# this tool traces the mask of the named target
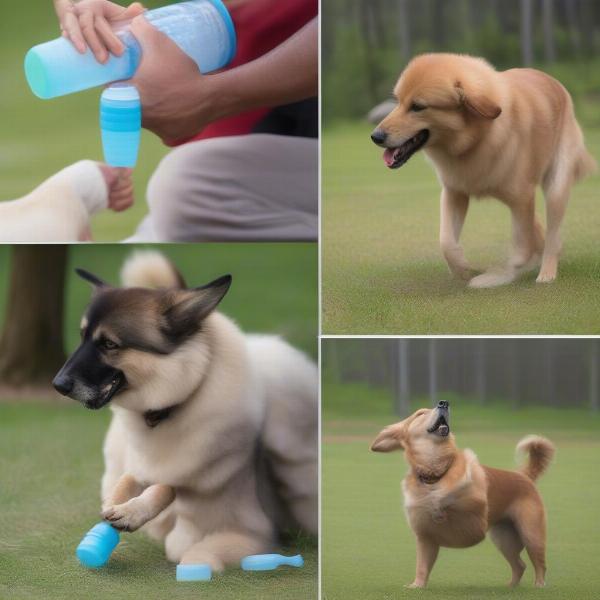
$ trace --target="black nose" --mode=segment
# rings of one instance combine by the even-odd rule
[[[67,395],[71,392],[73,388],[74,382],[72,378],[59,373],[54,379],[52,383],[54,387],[59,393],[63,395]]]
[[[380,145],[384,144],[387,137],[387,133],[381,129],[377,129],[372,132],[371,137],[372,140],[375,144]]]
[[[446,409],[449,407],[449,403],[446,401],[442,401],[444,400],[440,401],[439,401],[437,406],[438,408],[442,408]]]

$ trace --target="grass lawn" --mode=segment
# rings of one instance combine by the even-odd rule
[[[23,196],[52,174],[71,163],[84,159],[103,160],[98,121],[100,88],[51,100],[41,100],[33,96],[25,80],[23,62],[27,50],[34,45],[58,37],[59,31],[51,0],[42,2],[15,2],[2,15],[2,34],[0,38],[0,54],[3,58],[0,73],[0,110],[2,126],[0,130],[0,199],[4,200]],[[152,134],[144,131],[137,169],[135,171],[136,203],[133,208],[123,213],[104,212],[94,218],[92,226],[95,241],[118,241],[132,234],[137,224],[147,211],[145,200],[145,190],[148,179],[168,149]],[[144,4],[151,8],[165,3],[158,0],[151,0]]]
[[[511,411],[500,405],[481,407],[458,401],[452,402],[452,425],[459,447],[472,447],[483,464],[509,469],[514,467],[514,448],[520,438],[529,432],[547,435],[557,446],[557,458],[539,484],[548,514],[547,586],[543,591],[533,587],[533,569],[527,555],[522,553],[527,566],[521,585],[515,591],[506,587],[511,568],[489,540],[466,550],[442,549],[426,590],[408,590],[402,586],[413,581],[415,564],[415,541],[403,514],[400,482],[407,468],[401,453],[377,454],[369,452],[370,443],[382,427],[399,419],[388,412],[392,399],[382,391],[374,391],[359,385],[325,385],[323,393],[322,575],[323,600],[393,600],[407,598],[478,600],[482,598],[588,600],[598,598],[600,575],[597,567],[600,550],[600,478],[597,473],[600,456],[600,419],[585,411],[533,408]],[[420,401],[414,407],[428,404]]]
[[[536,286],[534,273],[511,285],[489,290],[472,290],[451,278],[438,246],[440,187],[434,172],[421,153],[398,171],[389,171],[383,164],[380,151],[368,139],[372,126],[365,122],[335,125],[323,130],[322,266],[323,331],[327,334],[600,334],[600,314],[597,309],[597,299],[600,293],[600,255],[598,248],[600,213],[598,206],[599,175],[587,179],[575,188],[563,227],[564,246],[558,281],[548,286]],[[484,268],[499,264],[507,256],[510,240],[510,217],[508,209],[495,200],[473,202],[466,222],[463,240],[467,256],[475,267]],[[593,155],[600,157],[600,128],[586,130],[587,144]],[[541,197],[538,201],[539,212],[543,211]]]
[[[53,407],[38,405],[17,406],[0,404],[0,597],[7,600],[92,598],[103,599],[139,598],[154,599],[203,598],[213,600],[315,600],[317,593],[317,546],[313,539],[301,539],[283,550],[287,553],[302,552],[306,562],[304,569],[281,568],[272,573],[246,573],[238,569],[232,569],[208,582],[196,583],[176,583],[174,566],[166,561],[162,545],[147,538],[141,533],[125,534],[107,566],[99,570],[88,570],[79,565],[73,553],[81,537],[99,518],[99,485],[102,472],[101,442],[108,423],[109,411],[95,413],[78,406]]]
[[[245,331],[278,334],[316,358],[318,329],[317,252],[316,244],[275,244],[207,244],[153,245],[146,248],[159,249],[172,259],[190,287],[201,285],[227,273],[233,274],[233,284],[219,309],[234,319]],[[67,350],[72,351],[79,342],[79,325],[82,313],[91,296],[90,286],[73,272],[74,267],[83,267],[115,285],[119,283],[119,271],[125,259],[135,249],[127,245],[110,244],[101,246],[81,245],[70,246],[66,290],[65,337]],[[10,261],[10,247],[0,245],[0,329],[3,321]]]

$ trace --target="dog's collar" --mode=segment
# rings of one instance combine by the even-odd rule
[[[454,461],[453,457],[448,463],[446,467],[441,474],[436,474],[431,472],[423,471],[418,469],[414,469],[415,474],[418,480],[422,483],[428,485],[432,485],[438,482],[445,476],[452,466]]]
[[[434,474],[417,471],[416,474],[418,479],[421,483],[431,485],[437,483],[445,475],[446,471],[440,475],[434,475]]]
[[[146,424],[149,428],[154,428],[161,423],[170,417],[172,413],[177,407],[177,405],[173,405],[171,406],[157,410],[150,410],[143,413],[143,417]]]

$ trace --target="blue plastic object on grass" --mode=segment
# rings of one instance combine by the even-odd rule
[[[119,57],[110,54],[109,59],[105,64],[98,63],[88,47],[85,54],[80,54],[67,39],[62,37],[36,46],[29,50],[25,59],[26,78],[33,93],[44,100],[119,81],[130,79],[135,73],[141,61],[141,47],[129,29],[129,22],[124,22],[113,29],[125,46],[125,52]],[[191,0],[144,12],[145,18],[159,30],[170,37],[195,62],[202,73],[208,73],[224,67],[233,59],[236,49],[236,36],[232,20],[222,0]]]
[[[76,550],[76,555],[83,566],[90,568],[99,568],[105,565],[119,542],[120,538],[118,531],[106,522],[100,522],[93,527],[84,537],[81,541]]]
[[[241,568],[246,571],[260,571],[273,570],[282,565],[290,566],[299,568],[304,566],[304,561],[302,555],[297,555],[288,557],[278,554],[261,554],[259,555],[251,555],[242,559],[241,564]]]
[[[212,571],[210,566],[206,564],[178,564],[176,570],[176,580],[181,582],[202,581],[209,581],[212,577]]]
[[[100,124],[104,157],[104,162],[113,167],[124,167],[133,168],[136,164],[140,145],[142,114],[140,96],[135,86],[124,84],[116,84],[103,91],[100,103]]]

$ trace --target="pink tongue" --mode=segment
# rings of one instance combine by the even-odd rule
[[[383,159],[386,165],[389,167],[394,164],[394,157],[395,149],[387,148],[386,148],[383,155]]]

